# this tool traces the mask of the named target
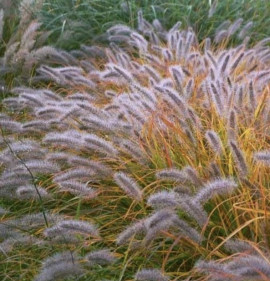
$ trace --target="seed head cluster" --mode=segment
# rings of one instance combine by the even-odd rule
[[[139,11],[137,29],[118,24],[108,29],[105,36],[109,42],[107,47],[81,46],[80,50],[67,52],[48,46],[33,50],[29,40],[31,31],[37,31],[39,24],[34,22],[26,32],[17,52],[5,54],[4,60],[17,60],[26,49],[28,64],[37,68],[29,80],[29,86],[12,88],[12,95],[2,100],[3,112],[0,116],[0,159],[1,163],[0,186],[0,238],[0,250],[6,257],[19,256],[18,252],[23,247],[35,251],[39,248],[44,259],[33,280],[44,281],[99,276],[101,268],[110,280],[150,280],[154,281],[181,280],[200,280],[206,275],[207,280],[266,280],[270,278],[269,247],[267,236],[267,194],[269,187],[269,172],[270,154],[269,146],[270,72],[270,50],[265,39],[252,47],[248,45],[247,34],[253,23],[239,19],[232,23],[226,21],[216,32],[213,43],[210,37],[199,43],[193,28],[182,29],[180,21],[167,31],[157,19],[150,24]],[[244,41],[240,46],[226,48],[226,41],[235,34]],[[214,3],[208,17],[216,10]],[[256,186],[256,197],[251,186]]]

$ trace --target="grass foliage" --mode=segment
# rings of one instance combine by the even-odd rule
[[[43,45],[47,39],[49,32],[42,32],[38,31],[40,24],[34,19],[36,18],[35,14],[41,7],[43,1],[37,0],[29,0],[17,1],[3,0],[0,4],[0,99],[8,96],[10,88],[25,83],[34,70],[34,65],[33,60],[38,62],[38,58],[35,58],[30,54],[33,49]]]
[[[165,1],[161,0],[106,0],[102,1],[96,0],[45,0],[42,8],[39,14],[39,18],[42,23],[45,30],[53,31],[50,43],[56,44],[57,47],[68,49],[78,48],[82,44],[89,44],[95,41],[104,41],[103,33],[111,26],[118,23],[126,24],[134,28],[137,23],[137,12],[141,9],[146,19],[150,21],[156,19],[160,20],[164,27],[169,28],[177,21],[182,21],[184,27],[192,26],[198,35],[199,41],[207,37],[213,37],[217,28],[223,21],[227,20],[234,21],[239,18],[243,18],[244,22],[253,21],[252,32],[252,41],[255,42],[264,38],[270,35],[268,27],[269,23],[270,5],[268,1],[264,0],[228,0],[224,1],[218,0],[183,0],[179,1],[173,0],[169,0]],[[232,43],[238,43],[241,41],[236,38],[232,38]]]
[[[238,19],[213,32],[213,36],[200,40],[195,30],[178,22],[168,29],[157,19],[150,23],[141,12],[134,9],[133,20],[129,26],[120,24],[104,26],[107,30],[104,36],[109,43],[106,47],[81,45],[77,50],[67,51],[37,43],[40,35],[38,22],[27,19],[27,23],[20,33],[15,50],[5,49],[2,64],[5,69],[19,67],[29,86],[12,87],[11,96],[2,100],[0,151],[0,278],[5,281],[18,280],[50,281],[55,280],[157,280],[270,280],[269,199],[269,168],[270,158],[269,135],[270,102],[269,98],[270,60],[269,37],[250,47],[244,21]],[[228,43],[234,39],[242,42],[234,48]]]

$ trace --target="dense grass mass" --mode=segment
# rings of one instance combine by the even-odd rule
[[[104,32],[111,26],[117,23],[127,24],[134,28],[137,23],[137,14],[138,10],[142,10],[146,19],[150,21],[158,18],[166,28],[171,28],[178,20],[182,21],[184,27],[193,26],[200,41],[209,36],[213,37],[216,29],[223,21],[228,20],[234,21],[240,18],[244,18],[244,22],[253,21],[252,34],[252,41],[255,42],[264,38],[270,35],[268,27],[269,23],[270,5],[269,1],[263,0],[228,0],[224,1],[194,0],[183,0],[179,1],[173,0],[142,0],[138,1],[132,0],[106,0],[102,1],[96,0],[82,0],[78,1],[68,0],[45,0],[39,16],[45,30],[53,31],[50,42],[61,48],[70,49],[77,48],[82,44],[89,44],[98,40],[102,42],[105,39],[100,35]],[[233,37],[232,43],[239,43],[240,41]]]
[[[147,0],[143,1],[113,1],[109,0],[101,1],[84,0],[80,1],[46,0],[3,0],[0,4],[0,12],[3,8],[3,22],[0,14],[0,66],[0,91],[1,97],[7,96],[11,87],[26,84],[28,79],[36,68],[30,63],[34,59],[27,54],[33,49],[48,44],[69,50],[77,49],[86,44],[109,44],[108,39],[105,34],[107,29],[117,23],[126,24],[134,28],[137,23],[137,11],[142,10],[146,19],[150,21],[158,18],[165,28],[169,28],[178,21],[182,21],[182,27],[192,26],[201,42],[207,37],[214,38],[217,28],[226,28],[226,21],[234,22],[238,20],[242,21],[241,25],[248,27],[249,42],[253,44],[257,41],[269,36],[268,26],[270,5],[268,1],[261,0],[255,1],[240,1],[236,0],[218,1],[198,0],[172,1]],[[20,48],[22,35],[34,20],[40,22],[34,31],[39,37],[32,36],[33,41],[28,41],[29,45]],[[241,42],[243,36],[231,36],[226,44],[235,45]],[[30,61],[27,69],[22,68],[23,61]],[[19,53],[12,61],[9,60],[14,52]],[[2,28],[3,32],[1,37]]]
[[[0,81],[7,88],[1,104],[0,125],[0,279],[5,281],[104,280],[136,280],[147,281],[190,280],[233,281],[270,280],[269,199],[269,177],[270,155],[269,129],[270,119],[269,73],[270,57],[269,38],[250,44],[249,38],[261,22],[255,21],[252,28],[247,13],[240,15],[251,6],[257,9],[258,2],[232,1],[209,3],[201,1],[195,11],[190,7],[179,23],[176,18],[192,1],[182,2],[183,10],[177,10],[179,3],[136,1],[122,2],[122,10],[110,9],[109,14],[120,23],[110,22],[104,16],[109,4],[105,7],[94,1],[85,5],[85,1],[43,2],[43,27],[51,29],[47,11],[51,12],[55,21],[51,42],[61,33],[57,46],[76,48],[69,51],[44,44],[50,34],[42,32],[34,13],[25,13],[26,9],[34,10],[32,1],[23,1],[14,31],[3,35],[7,44],[3,46],[1,65],[3,73]],[[95,36],[101,33],[108,45],[80,45],[94,38],[78,32],[78,44],[68,45],[76,39],[70,36],[71,27],[84,32],[93,26]],[[219,17],[219,25],[225,19],[232,20],[216,30],[215,17]],[[227,18],[221,18],[227,6],[231,8]],[[94,16],[84,21],[83,15],[94,11]],[[210,15],[205,31],[200,23]]]

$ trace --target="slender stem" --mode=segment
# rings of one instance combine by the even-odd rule
[[[6,144],[10,151],[20,162],[26,169],[29,173],[31,177],[32,181],[33,184],[36,191],[37,192],[41,207],[46,227],[48,227],[49,226],[45,211],[43,200],[41,195],[35,182],[35,178],[33,174],[29,168],[20,156],[15,153],[6,139],[4,135],[4,133],[2,127],[0,127],[0,128],[4,143]]]

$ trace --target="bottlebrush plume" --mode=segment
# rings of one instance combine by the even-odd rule
[[[34,213],[30,214],[11,220],[8,221],[8,226],[15,229],[18,229],[26,231],[43,228],[45,225],[46,227],[46,222],[47,221],[48,224],[52,224],[64,218],[60,215],[54,214],[52,214],[48,212],[41,212],[39,213]],[[46,221],[45,220],[45,216],[46,217]]]
[[[233,253],[239,253],[256,254],[256,251],[248,241],[237,239],[229,239],[225,244],[226,249]]]
[[[4,253],[6,255],[12,252],[13,248],[17,247],[18,246],[25,247],[34,246],[32,245],[39,246],[46,243],[43,241],[29,235],[25,235],[21,234],[22,235],[17,235],[6,239],[2,242],[0,244],[0,252]]]
[[[203,272],[208,275],[212,279],[220,281],[227,280],[246,280],[251,278],[255,280],[262,280],[266,278],[269,278],[270,274],[270,270],[269,263],[262,257],[246,254],[248,255],[237,256],[231,261],[227,263],[218,263],[214,261],[202,261],[197,262],[196,267],[199,271]]]
[[[229,139],[236,139],[238,127],[237,126],[237,114],[235,110],[230,110],[229,114],[228,123],[228,135]]]
[[[171,66],[170,69],[171,74],[175,82],[176,89],[180,92],[181,95],[185,94],[184,93],[182,82],[184,78],[183,75],[184,75],[180,66]]]
[[[227,281],[232,280],[230,277],[235,277],[231,271],[230,270],[226,270],[226,266],[222,264],[218,263],[214,261],[208,261],[200,260],[195,264],[195,268],[200,271],[204,273],[209,274],[210,276],[215,278],[215,280],[219,280],[220,281],[222,280]],[[227,275],[229,278],[226,278]]]
[[[158,87],[159,88],[155,87],[162,93],[163,93],[163,99],[167,101],[177,112],[186,117],[187,115],[188,117],[188,113],[187,111],[188,107],[185,100],[179,96],[177,92],[175,90],[163,87],[164,88]]]
[[[190,181],[193,185],[198,186],[200,186],[202,184],[202,180],[200,178],[196,169],[188,165],[188,166],[183,167],[182,171],[186,176],[188,181]]]
[[[228,32],[230,36],[232,35],[239,29],[243,22],[243,20],[244,19],[240,18],[236,20],[230,25],[229,29],[228,27]]]
[[[155,81],[156,82],[158,83],[161,79],[161,76],[159,74],[155,69],[148,65],[144,65],[144,68],[145,70]]]
[[[122,245],[128,242],[131,238],[137,234],[146,233],[146,229],[147,229],[145,220],[141,220],[139,221],[134,223],[130,226],[129,226],[123,231],[119,234],[116,241],[118,245]]]
[[[212,162],[211,161],[209,169],[212,176],[216,178],[221,178],[221,173],[220,169],[217,164],[218,163]]]
[[[187,84],[185,88],[185,97],[188,101],[191,97],[194,89],[194,83],[193,79],[190,79]]]
[[[144,240],[144,244],[147,246],[153,239],[155,239],[160,232],[166,230],[172,226],[173,224],[174,219],[178,218],[177,217],[173,210],[169,209],[162,209],[155,212],[150,216],[146,219],[146,224],[147,230],[146,235]]]
[[[224,60],[222,66],[221,64],[220,73],[223,74],[225,73],[230,59],[230,55],[227,55]]]
[[[221,155],[223,151],[222,144],[222,143],[220,139],[216,132],[212,131],[213,130],[208,130],[205,135],[209,144],[213,150],[216,154],[217,155]]]
[[[132,32],[130,36],[133,41],[134,45],[139,49],[139,51],[147,53],[148,45],[148,43],[146,39],[141,35],[137,32]]]
[[[181,196],[186,195],[191,195],[191,190],[187,187],[183,185],[176,185],[178,186],[174,187],[173,191]]]
[[[37,120],[33,121],[25,122],[22,126],[22,130],[24,133],[33,132],[44,132],[48,130],[49,128],[49,126],[47,122],[40,120]]]
[[[238,34],[238,38],[240,39],[244,39],[245,38],[247,34],[253,26],[254,24],[254,22],[252,21],[248,21],[250,22],[247,22]]]
[[[14,171],[16,172],[20,170],[26,170],[26,166],[32,173],[45,173],[43,174],[50,173],[54,173],[59,171],[60,169],[60,168],[57,164],[48,162],[49,161],[33,160],[28,160],[30,161],[25,161],[24,164],[18,165],[15,168],[14,166]]]
[[[161,23],[158,19],[154,19],[152,23],[153,26],[155,30],[160,32],[164,31],[164,29]]]
[[[223,115],[224,108],[224,104],[222,96],[218,91],[214,83],[211,83],[210,92],[212,96],[212,100],[216,107],[216,109],[219,115]]]
[[[238,259],[236,258],[226,266],[228,270],[232,270],[235,274],[242,277],[242,278],[246,278],[248,276],[253,276],[253,278],[260,278],[260,280],[262,276],[266,276],[268,279],[270,276],[270,267],[269,262],[264,259],[265,258],[257,255],[247,254],[248,255],[244,255]]]
[[[40,97],[37,97],[31,94],[28,94],[24,93],[20,95],[20,99],[23,99],[24,101],[24,103],[34,106],[41,106],[43,105],[41,99],[40,101]]]
[[[195,220],[202,229],[207,223],[208,221],[208,215],[201,204],[201,203],[195,200],[197,198],[194,198],[188,195],[184,195],[186,196],[182,196],[182,200],[180,200],[179,204],[179,208],[183,210],[186,214]]]
[[[180,182],[185,182],[187,179],[186,175],[183,171],[173,168],[169,169],[166,169],[156,172],[156,177],[159,179],[166,180],[170,180]]]
[[[80,275],[84,272],[78,261],[78,259],[74,253],[70,252],[63,252],[61,253],[55,254],[55,255],[46,259],[43,263],[40,273],[36,276],[34,280],[37,281],[52,281],[66,278],[71,277],[79,276]]]
[[[70,156],[68,153],[64,152],[52,152],[47,154],[46,159],[51,162],[63,161],[66,162]]]
[[[254,90],[254,86],[252,81],[250,81],[249,86],[249,102],[250,106],[253,111],[256,109],[256,102]]]
[[[63,220],[58,223],[52,227],[44,230],[44,235],[48,237],[58,236],[66,233],[75,234],[73,233],[80,234],[86,236],[92,235],[90,236],[98,237],[99,235],[98,228],[97,230],[96,226],[91,223],[83,221],[77,220]]]
[[[232,179],[218,179],[208,183],[201,188],[198,192],[194,198],[195,202],[200,202],[202,205],[215,196],[218,195],[228,194],[232,192],[236,189],[237,185]]]
[[[85,257],[89,265],[100,265],[102,266],[114,263],[116,260],[116,259],[111,252],[107,249],[104,249],[100,250],[94,251],[86,255]]]
[[[75,180],[63,180],[65,181],[60,181],[58,184],[61,192],[68,192],[74,195],[79,196],[84,199],[91,199],[97,196],[98,192],[98,191],[90,187],[85,184],[79,182]]]
[[[229,37],[229,34],[227,30],[220,30],[215,36],[215,40],[213,40],[217,43],[221,43],[221,42]]]
[[[101,176],[110,176],[112,172],[110,168],[104,164],[99,161],[97,161],[89,160],[89,159],[78,156],[72,156],[68,155],[67,161],[70,165],[79,166],[89,167],[91,170],[97,173]]]
[[[88,134],[84,136],[84,138],[83,147],[86,149],[94,150],[104,154],[105,152],[105,154],[114,156],[118,154],[118,150],[115,148],[111,142],[107,141],[102,138],[97,136],[97,135],[92,134]]]
[[[137,272],[135,276],[135,280],[140,281],[169,281],[169,278],[163,275],[160,270],[156,269],[141,269],[141,270]]]
[[[19,122],[7,120],[0,120],[0,126],[1,128],[11,132],[18,133],[22,130],[22,126]]]
[[[237,68],[245,54],[246,53],[242,52],[240,54],[235,60],[230,68],[231,73]]]
[[[177,202],[178,194],[174,192],[162,191],[161,191],[156,193],[155,193],[150,196],[147,201],[147,204],[151,206],[156,209],[170,208],[174,208],[178,206],[178,200]]]
[[[174,227],[175,226],[179,230],[180,234],[189,239],[199,244],[202,242],[203,238],[201,234],[194,228],[193,228],[187,223],[183,220],[179,218],[177,218],[173,220]]]
[[[77,147],[82,145],[81,135],[77,137],[75,134],[74,137],[68,132],[63,133],[59,133],[51,132],[53,133],[48,133],[43,140],[45,143],[59,145],[64,145],[70,147]]]
[[[210,51],[207,51],[206,54],[208,59],[213,66],[215,70],[216,68],[217,70],[217,62],[215,58]]]
[[[114,179],[118,186],[122,188],[129,196],[137,201],[141,201],[142,199],[142,192],[138,184],[130,177],[126,174],[122,172],[119,172],[114,174]]]
[[[50,197],[50,196],[47,191],[43,188],[41,187],[27,186],[21,186],[16,189],[16,194],[18,198],[18,199],[23,200],[33,199],[38,200],[40,199],[40,197],[44,199],[49,199]]]
[[[140,147],[136,144],[132,142],[127,139],[125,139],[121,141],[119,145],[124,151],[130,155],[130,156],[138,161],[143,164],[147,163],[147,158],[146,156]]]
[[[208,50],[209,52],[211,45],[211,39],[210,38],[206,38],[204,42],[204,51],[206,54]]]
[[[253,155],[253,157],[257,162],[262,163],[267,166],[270,166],[270,150],[263,150],[261,151],[255,152]]]
[[[239,171],[239,172],[242,176],[246,176],[248,172],[247,164],[246,163],[243,153],[238,146],[235,141],[230,141],[230,146],[233,156],[235,162]]]

